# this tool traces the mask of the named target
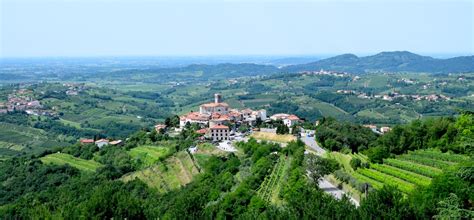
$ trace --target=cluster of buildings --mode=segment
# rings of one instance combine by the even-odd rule
[[[79,143],[84,144],[94,144],[98,147],[101,148],[108,145],[120,146],[123,145],[123,141],[121,140],[115,140],[111,141],[107,139],[101,139],[97,140],[91,139],[83,139],[79,141],[81,142]]]
[[[255,126],[258,121],[264,122],[270,120],[282,120],[284,124],[290,127],[297,123],[300,119],[296,115],[282,114],[278,114],[274,115],[269,118],[267,116],[266,110],[263,109],[259,110],[246,109],[240,110],[230,108],[228,104],[222,101],[222,96],[219,94],[214,94],[214,102],[203,104],[199,106],[199,112],[191,112],[180,117],[180,129],[184,128],[189,123],[195,123],[200,125],[202,129],[198,130],[197,132],[206,136],[213,141],[223,141],[230,139],[230,135],[236,132],[228,126],[231,124],[246,125],[251,126]],[[159,129],[163,125],[157,125]]]
[[[322,69],[318,71],[306,71],[300,72],[304,75],[328,75],[338,77],[345,77],[349,75],[349,73],[345,72],[327,71],[326,71]]]
[[[388,132],[392,129],[390,127],[384,126],[383,126],[379,128],[375,125],[371,124],[367,125],[363,125],[363,126],[368,128],[372,130],[374,133],[383,134]]]
[[[39,101],[33,98],[32,97],[32,91],[25,89],[20,89],[15,91],[11,94],[9,94],[7,102],[0,102],[0,113],[5,113],[18,111],[21,112],[25,112],[32,115],[46,115],[50,116],[56,114],[50,110],[45,110]]]
[[[362,93],[351,90],[338,90],[337,93],[344,94],[356,94],[358,98],[367,99],[381,99],[387,101],[393,101],[393,100],[398,98],[409,99],[418,101],[422,100],[433,101],[450,100],[451,98],[442,94],[418,95],[420,94],[413,95],[409,95],[401,94],[396,92],[388,94],[378,95],[367,95],[366,93]]]
[[[80,83],[64,83],[63,85],[64,87],[68,87],[68,90],[65,91],[66,95],[74,96],[79,94],[79,92],[83,91],[85,88],[84,84]]]

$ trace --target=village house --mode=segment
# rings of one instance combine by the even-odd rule
[[[100,139],[96,141],[95,142],[96,146],[100,148],[109,144],[109,140],[105,139]]]
[[[211,115],[203,114],[202,114],[198,112],[191,112],[186,115],[181,116],[180,119],[180,128],[184,128],[187,123],[195,123],[200,124],[204,126],[207,126],[209,122],[210,116]]]
[[[296,124],[300,122],[300,118],[295,115],[291,114],[279,113],[280,114],[275,114],[270,117],[270,119],[275,121],[278,120],[282,120],[284,124],[288,127],[291,127]]]
[[[215,126],[210,128],[211,133],[211,137],[213,141],[218,141],[229,140],[230,132],[230,130],[228,126],[222,125],[217,125]]]
[[[167,126],[164,124],[158,124],[154,126],[155,129],[157,133],[160,133],[162,129],[163,131]]]
[[[389,127],[381,127],[380,130],[381,133],[386,133],[390,131],[392,129]]]
[[[378,133],[377,128],[377,126],[372,124],[367,124],[369,125],[362,125],[365,127],[370,129],[374,132]]]

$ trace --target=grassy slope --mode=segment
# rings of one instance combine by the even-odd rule
[[[165,147],[145,145],[133,148],[129,151],[129,154],[135,159],[140,159],[142,162],[144,167],[152,165],[161,158],[165,157],[169,151],[169,149]]]
[[[265,132],[253,132],[251,136],[252,137],[258,140],[263,140],[276,142],[285,143],[295,140],[296,138],[292,135],[286,134],[288,135],[282,135]]]
[[[55,153],[53,154],[47,155],[41,158],[42,163],[51,164],[61,165],[68,164],[82,171],[91,172],[93,172],[102,165],[100,163],[90,160],[86,160],[74,157],[71,155],[63,153]]]

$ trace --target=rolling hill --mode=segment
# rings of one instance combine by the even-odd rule
[[[395,72],[427,72],[432,73],[469,72],[474,71],[474,56],[465,56],[446,59],[438,59],[427,56],[423,56],[406,51],[396,51],[392,52],[382,52],[371,56],[359,57],[353,54],[345,54],[305,64],[289,66],[281,69],[287,72],[314,71],[320,70],[322,69],[336,71],[342,71],[354,73],[360,73],[384,71]]]

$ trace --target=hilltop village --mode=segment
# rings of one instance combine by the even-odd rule
[[[230,140],[232,136],[234,136],[238,127],[242,126],[255,127],[263,122],[280,121],[290,129],[294,125],[302,121],[300,118],[294,115],[280,113],[267,117],[267,113],[265,109],[255,110],[248,108],[240,110],[231,108],[228,104],[222,101],[222,96],[219,94],[214,94],[214,102],[203,104],[199,106],[199,112],[190,112],[187,114],[180,116],[180,129],[183,129],[187,124],[196,123],[202,128],[196,132],[203,134],[205,138],[210,139],[213,141],[221,141]],[[159,129],[164,127],[158,124],[155,128]]]

